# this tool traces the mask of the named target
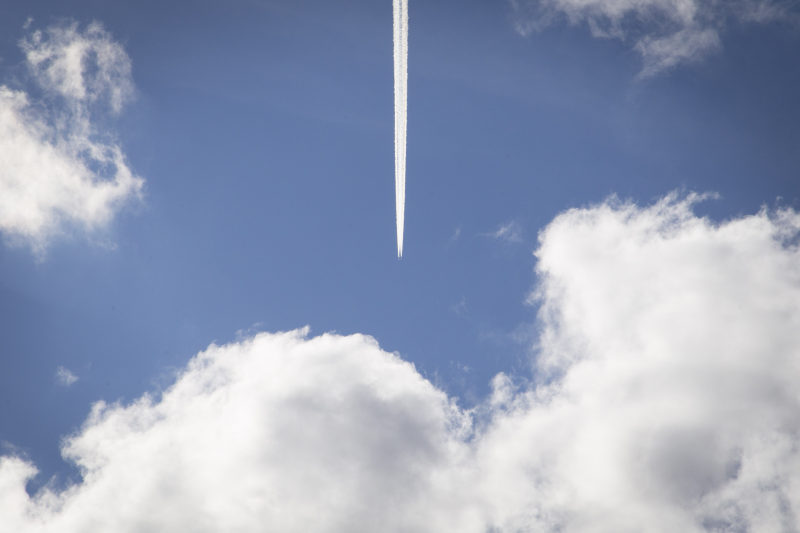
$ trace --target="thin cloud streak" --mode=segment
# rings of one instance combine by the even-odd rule
[[[408,0],[393,0],[394,75],[395,125],[395,171],[396,205],[396,225],[398,258],[402,257],[403,249],[405,197],[407,114],[407,67],[408,45]]]
[[[496,230],[492,232],[481,234],[483,235],[501,241],[509,243],[518,243],[522,242],[522,230],[519,224],[515,220],[502,225]]]

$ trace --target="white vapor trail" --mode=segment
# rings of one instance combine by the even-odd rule
[[[403,245],[405,197],[406,153],[407,113],[407,68],[408,46],[408,0],[393,0],[393,31],[394,53],[394,92],[395,114],[395,169],[397,241],[398,257],[402,257]]]

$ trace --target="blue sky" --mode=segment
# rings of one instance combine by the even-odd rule
[[[130,170],[143,181],[141,197],[131,192],[108,219],[89,230],[76,221],[62,223],[43,244],[4,228],[0,260],[0,440],[5,454],[19,455],[39,467],[31,491],[57,476],[57,485],[80,480],[76,469],[61,458],[62,438],[78,431],[96,400],[126,403],[169,386],[191,358],[212,343],[238,342],[260,331],[285,331],[310,325],[312,336],[326,332],[373,335],[384,351],[395,352],[464,409],[484,404],[498,371],[522,383],[544,372],[534,362],[547,324],[528,295],[543,281],[537,271],[538,234],[565,210],[596,205],[614,195],[637,206],[649,206],[672,191],[716,192],[720,197],[696,205],[693,212],[720,222],[757,214],[762,207],[800,209],[800,69],[796,63],[800,42],[795,2],[780,14],[755,21],[734,13],[707,13],[688,23],[670,17],[673,3],[653,1],[652,12],[630,11],[614,22],[600,0],[589,15],[565,1],[539,2],[541,29],[527,33],[518,31],[533,17],[519,1],[410,2],[410,20],[407,201],[404,258],[395,255],[394,218],[391,3],[355,1],[15,2],[0,20],[0,85],[26,93],[36,111],[54,122],[64,105],[27,65],[20,42],[37,30],[75,25],[79,34],[96,21],[130,59],[133,93],[118,115],[86,99],[95,134],[120,147]],[[647,61],[636,45],[661,31],[662,18],[679,29],[714,28],[720,44],[682,58],[674,65],[642,77]],[[618,26],[619,37],[597,37],[589,27],[596,21]],[[78,377],[73,384],[58,383],[60,366]],[[20,166],[19,179],[39,179]]]

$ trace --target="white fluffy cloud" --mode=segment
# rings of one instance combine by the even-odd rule
[[[646,209],[614,201],[589,209],[574,209],[560,216],[543,231],[537,257],[541,284],[535,296],[541,301],[543,329],[536,366],[538,387],[513,398],[508,414],[496,417],[481,446],[492,453],[485,467],[508,492],[498,504],[509,530],[524,529],[533,521],[538,531],[789,531],[800,508],[800,396],[797,385],[800,374],[800,256],[797,245],[800,215],[792,211],[765,212],[716,225],[692,214],[693,196],[679,201],[673,195]]]
[[[764,23],[777,21],[794,16],[792,3],[775,0],[727,0],[722,2],[699,0],[510,0],[516,14],[517,29],[523,34],[539,31],[561,17],[571,24],[586,24],[594,36],[632,41],[635,49],[642,57],[644,65],[640,75],[644,77],[651,76],[680,64],[698,61],[721,47],[720,33],[731,23]]]
[[[0,464],[0,531],[116,531],[275,531],[401,531],[442,530],[459,525],[458,515],[471,513],[460,508],[460,489],[451,473],[465,446],[458,438],[463,415],[450,405],[447,397],[420,376],[410,364],[384,352],[369,337],[328,335],[306,340],[302,331],[274,335],[262,334],[246,342],[221,347],[213,346],[195,358],[171,389],[158,398],[146,396],[130,406],[96,404],[83,429],[65,444],[64,453],[83,469],[85,482],[58,495],[45,491],[32,501],[25,496],[24,480],[32,468],[18,459],[4,458]]]
[[[513,377],[497,375],[490,400],[466,412],[396,356],[382,351],[371,337],[327,335],[309,339],[305,331],[259,335],[242,342],[212,347],[195,357],[169,390],[126,405],[96,404],[84,426],[64,443],[64,455],[82,468],[84,481],[61,492],[45,489],[30,498],[24,488],[35,468],[19,456],[0,458],[0,532],[159,531],[506,531],[629,532],[793,531],[800,508],[800,262],[800,214],[790,210],[760,213],[716,224],[692,214],[693,198],[668,197],[648,208],[614,201],[561,214],[541,234],[537,258],[540,283],[533,297],[541,303],[541,334],[534,361],[534,385],[523,389]]]
[[[76,24],[49,27],[46,31],[35,31],[21,41],[28,69],[39,90],[38,97],[0,84],[0,232],[13,241],[25,242],[38,251],[42,251],[53,236],[70,228],[94,231],[108,224],[123,203],[142,194],[143,180],[132,172],[121,149],[107,132],[98,131],[91,117],[107,108],[117,114],[134,91],[130,75],[130,62],[124,51],[99,24],[93,23],[82,32]]]

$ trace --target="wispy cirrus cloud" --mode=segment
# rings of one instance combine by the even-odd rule
[[[716,224],[692,212],[699,196],[670,196],[646,207],[614,200],[560,214],[541,233],[536,255],[539,283],[532,296],[540,305],[540,332],[529,381],[501,373],[492,381],[493,395],[472,410],[464,410],[397,356],[381,350],[376,341],[364,335],[308,337],[308,330],[256,336],[223,346],[212,346],[192,359],[171,388],[124,405],[97,403],[82,428],[65,441],[62,454],[80,467],[84,481],[60,491],[47,486],[31,497],[24,488],[36,468],[11,450],[0,459],[0,532],[187,531],[443,531],[483,533],[487,531],[653,532],[790,531],[800,510],[795,488],[800,481],[800,339],[800,214],[792,210],[765,211]]]
[[[499,241],[510,243],[518,243],[522,242],[522,229],[519,223],[515,221],[511,221],[500,225],[496,230],[481,234],[481,235],[495,239]]]
[[[56,379],[57,383],[63,386],[68,387],[72,385],[78,381],[79,377],[67,368],[63,366],[59,366],[56,371]]]
[[[559,20],[565,20],[572,25],[585,24],[595,37],[619,39],[631,44],[642,58],[643,64],[640,77],[650,77],[679,65],[699,61],[722,47],[721,36],[726,27],[734,23],[767,23],[797,19],[797,3],[774,0],[735,0],[723,2],[708,2],[700,0],[510,0],[515,13],[515,23],[518,31],[524,35],[541,30]]]
[[[12,242],[23,242],[41,253],[55,235],[73,228],[91,232],[104,228],[124,203],[141,195],[144,181],[131,170],[123,152],[111,133],[97,128],[94,118],[105,113],[118,114],[133,94],[130,61],[123,48],[96,22],[81,30],[75,22],[30,32],[20,43],[31,79],[38,89],[35,93],[0,85],[0,183],[0,231]]]

